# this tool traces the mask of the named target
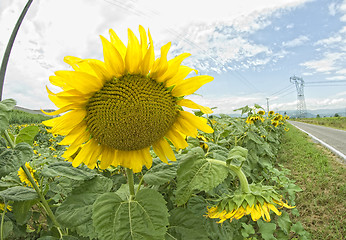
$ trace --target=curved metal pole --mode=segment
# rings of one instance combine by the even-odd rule
[[[20,26],[33,0],[28,0],[28,1],[21,14],[13,30],[10,38],[5,51],[2,62],[0,70],[0,102],[2,99],[2,95],[4,82],[5,74],[9,58],[12,47],[16,36]]]

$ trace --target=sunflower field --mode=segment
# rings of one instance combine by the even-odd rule
[[[129,28],[127,47],[111,28],[109,40],[101,36],[104,61],[67,56],[63,59],[70,69],[56,71],[48,80],[62,91],[54,94],[47,86],[48,97],[59,110],[43,113],[54,117],[39,124],[9,125],[9,116],[16,102],[11,99],[0,101],[0,208],[1,214],[0,239],[38,239],[42,240],[65,239],[146,240],[181,240],[276,239],[309,239],[309,235],[299,222],[292,222],[290,216],[299,214],[295,206],[295,194],[302,190],[286,176],[288,171],[275,162],[282,135],[289,130],[285,124],[287,117],[271,111],[267,113],[258,105],[240,108],[242,118],[232,118],[226,115],[212,115],[213,109],[198,104],[187,98],[205,84],[213,81],[213,77],[206,75],[197,75],[197,70],[181,64],[191,54],[183,53],[168,61],[167,56],[171,43],[161,46],[161,57],[155,58],[154,44],[150,32],[139,26],[139,40]]]
[[[299,215],[298,210],[294,208],[295,202],[295,194],[302,190],[286,177],[288,170],[276,165],[276,154],[280,146],[280,137],[288,130],[285,124],[285,117],[271,112],[266,114],[259,106],[241,108],[243,118],[232,118],[226,115],[210,115],[205,117],[214,130],[213,134],[199,133],[197,138],[188,137],[188,147],[174,153],[177,161],[165,163],[161,162],[153,150],[149,153],[153,156],[153,166],[129,177],[124,167],[109,167],[103,170],[97,166],[93,169],[83,166],[75,167],[61,156],[66,150],[66,146],[57,144],[62,140],[62,136],[52,135],[42,124],[20,125],[8,125],[8,114],[16,102],[12,100],[5,100],[0,103],[1,129],[2,134],[0,152],[1,239],[173,239],[287,239],[309,239],[309,235],[299,222],[293,223],[290,219],[290,214]],[[204,113],[195,111],[196,116],[200,116]]]

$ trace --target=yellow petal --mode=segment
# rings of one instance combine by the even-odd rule
[[[279,216],[281,215],[281,212],[279,211],[278,210],[273,204],[268,203],[268,208],[273,211],[273,212]]]
[[[86,132],[87,126],[86,124],[78,124],[65,136],[63,140],[58,143],[60,145],[70,145],[81,135],[85,132]]]
[[[113,76],[118,77],[119,77],[124,74],[125,67],[124,62],[122,57],[115,47],[106,39],[104,37],[100,36],[102,41],[103,47],[103,51],[105,64],[107,69]]]
[[[196,128],[206,133],[212,133],[215,131],[208,125],[207,124],[207,119],[206,119],[202,117],[198,117],[191,113],[184,111],[180,111],[179,113],[182,118],[186,121],[188,122]]]
[[[255,208],[254,208],[251,213],[251,217],[253,221],[256,221],[261,218],[261,213]]]
[[[141,74],[146,75],[148,74],[154,62],[155,58],[153,45],[151,44],[148,50],[144,56],[142,63],[140,69],[141,67]]]
[[[191,54],[188,53],[184,53],[168,61],[168,68],[166,72],[162,75],[157,77],[156,80],[159,82],[163,82],[170,79],[176,75],[178,73],[180,65],[184,59],[190,56]]]
[[[180,66],[178,71],[177,74],[173,77],[169,79],[167,79],[166,84],[165,82],[167,88],[168,87],[179,84],[180,83],[194,70],[197,75],[198,71],[189,67],[185,66]]]
[[[142,150],[126,151],[117,151],[122,154],[126,154],[126,156],[124,157],[119,157],[125,160],[122,160],[120,165],[121,165],[128,168],[133,170],[134,174],[135,173],[141,172],[143,164],[143,160],[145,160],[141,157],[143,157],[142,152],[144,150],[140,149]]]
[[[199,105],[192,101],[188,99],[182,99],[178,101],[177,100],[177,104],[181,106],[187,107],[193,109],[200,109],[203,113],[208,114],[210,114],[214,112],[208,107],[206,107]]]
[[[89,74],[83,72],[67,71],[56,71],[55,74],[59,77],[65,78],[64,79],[66,83],[66,84],[83,93],[86,94],[98,91],[103,85],[102,81],[96,77]]]
[[[62,135],[66,135],[72,128],[78,124],[79,124],[82,122],[86,115],[86,111],[84,110],[78,109],[80,110],[74,110],[67,113],[60,117],[58,117],[55,123],[55,124],[50,131],[54,133]]]
[[[86,65],[88,65],[92,71],[93,72],[86,72],[89,74],[97,77],[100,81],[97,81],[101,83],[101,87],[100,88],[103,86],[105,82],[110,80],[115,76],[109,72],[106,67],[105,63],[104,63],[101,61],[93,59],[86,59],[81,61],[81,64]]]
[[[168,68],[167,55],[169,50],[171,46],[171,42],[169,42],[161,48],[161,55],[154,63],[152,70],[149,76],[157,81],[159,80],[163,81],[160,78],[166,71]]]
[[[102,154],[101,160],[100,163],[100,167],[101,169],[105,169],[109,167],[112,163],[115,157],[115,152],[116,150],[112,148],[108,147],[104,147]]]
[[[90,139],[90,133],[87,131],[81,133],[75,140],[67,149],[61,157],[68,158],[73,155],[77,151],[79,147]]]
[[[160,159],[162,161],[168,164],[168,162],[167,158],[171,160],[172,161],[176,161],[176,159],[173,151],[170,146],[166,140],[162,138],[163,139],[161,139],[152,145],[154,151]]]
[[[89,99],[87,95],[81,95],[83,94],[77,95],[71,95],[67,93],[72,91],[73,90],[68,91],[64,91],[60,93],[56,94],[55,94],[52,92],[46,87],[48,94],[49,99],[59,108],[65,107],[66,106],[70,104],[86,104],[86,103],[88,100]]]
[[[142,54],[138,39],[130,29],[128,29],[128,45],[125,58],[125,68],[128,73],[133,74],[138,74],[140,71],[140,67],[142,60]]]
[[[186,136],[197,137],[198,132],[196,128],[189,123],[189,122],[185,120],[181,117],[178,117],[176,121],[173,125],[172,128],[177,130],[178,131],[182,133]]]
[[[144,30],[143,26],[139,25],[139,29],[141,44],[140,42],[142,52],[142,56],[144,56],[146,54],[148,46],[147,37],[145,29]]]
[[[120,39],[112,29],[109,30],[111,43],[112,43],[118,52],[119,52],[123,59],[125,59],[126,51],[126,47]]]
[[[82,162],[89,162],[89,160],[92,154],[96,149],[93,148],[93,141],[90,141],[90,140],[84,145],[80,151],[74,159],[72,163],[73,168],[74,167],[78,167]]]
[[[173,88],[172,93],[173,96],[177,97],[189,95],[193,93],[206,83],[211,82],[214,78],[210,76],[206,75],[200,75],[202,76],[197,76],[189,78],[180,83]]]
[[[81,58],[71,56],[67,56],[65,57],[64,58],[64,62],[65,62],[71,66],[75,71],[79,70],[78,62],[82,60]]]
[[[186,148],[188,145],[189,144],[185,141],[185,137],[177,131],[173,129],[170,129],[166,134],[165,136],[171,141],[177,150]]]

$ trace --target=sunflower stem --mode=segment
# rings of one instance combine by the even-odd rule
[[[130,199],[133,199],[135,195],[134,186],[134,180],[133,173],[132,169],[126,168],[125,167],[126,174],[128,181],[130,195]]]
[[[142,176],[138,185],[136,193],[138,193],[138,192],[140,189],[144,179],[144,177]]]
[[[226,167],[236,174],[240,182],[241,188],[244,194],[245,193],[250,193],[251,191],[249,185],[249,184],[245,175],[241,168],[241,167],[233,165],[234,164],[228,164],[225,162],[220,160],[212,159],[207,159],[210,163],[215,164],[221,165]]]
[[[15,144],[14,143],[9,135],[8,131],[6,130],[4,130],[4,134],[7,141],[12,149],[16,148],[15,147]]]
[[[7,208],[7,203],[4,199],[4,208],[1,219],[0,234],[0,239],[3,240],[3,229],[4,219]]]
[[[44,209],[48,215],[59,232],[60,236],[62,237],[61,227],[57,220],[56,220],[55,216],[52,211],[47,201],[43,195],[41,191],[35,181],[27,167],[26,167],[24,163],[21,167],[25,173],[28,179],[39,196],[40,199]]]

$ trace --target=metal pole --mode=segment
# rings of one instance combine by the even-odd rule
[[[25,15],[29,8],[33,0],[28,0],[28,1],[21,14],[13,30],[7,46],[4,54],[0,70],[0,100],[2,100],[2,95],[4,82],[5,74],[9,58],[12,47],[16,36],[20,26],[25,16]]]

